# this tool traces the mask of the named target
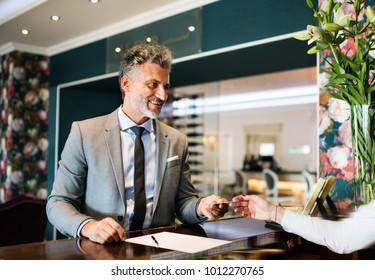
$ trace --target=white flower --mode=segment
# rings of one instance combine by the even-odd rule
[[[1,138],[1,150],[6,151],[6,142],[5,138]]]
[[[36,196],[39,198],[44,199],[46,199],[48,194],[46,189],[44,188],[40,188],[37,192]]]
[[[23,172],[19,170],[18,171],[14,171],[11,175],[11,180],[14,184],[18,184],[22,182],[23,180]]]
[[[22,80],[25,79],[26,73],[24,68],[20,67],[14,67],[13,74],[14,78],[18,80]]]
[[[37,78],[30,78],[29,80],[29,84],[33,87],[34,87],[38,86],[39,82],[39,79]]]
[[[328,117],[328,113],[327,109],[323,106],[320,106],[319,109],[319,135],[323,134],[328,127],[329,127],[331,123],[331,119]]]
[[[37,180],[34,178],[26,181],[26,185],[31,188],[33,188],[37,186]]]
[[[12,129],[17,132],[19,132],[23,130],[24,128],[24,121],[21,119],[14,119],[13,122],[11,122]],[[9,114],[8,121],[9,123],[9,118],[10,116]]]
[[[39,96],[42,100],[43,101],[45,102],[46,101],[49,99],[49,90],[45,88],[41,88],[43,89],[40,89],[38,94]]]
[[[348,147],[342,146],[335,146],[337,147],[332,147],[328,149],[327,154],[328,159],[332,167],[338,169],[342,169],[348,166],[348,157],[350,153],[350,149]]]
[[[12,169],[11,165],[9,165],[7,166],[6,175],[9,179],[10,178],[12,173]]]
[[[4,87],[2,89],[2,99],[6,100],[7,96],[7,89],[8,88]]]
[[[319,75],[319,88],[321,89],[325,89],[327,84],[329,81],[329,77],[327,73],[325,72],[321,72]]]
[[[44,71],[48,70],[49,65],[48,61],[44,60],[41,60],[39,63],[40,68]]]
[[[12,74],[14,69],[14,64],[12,61],[9,65],[9,73]]]
[[[34,128],[31,128],[27,130],[27,134],[32,138],[37,136],[38,134],[38,129],[36,127],[32,127]]]
[[[347,103],[347,102],[337,99],[333,98],[331,98],[328,103],[328,113],[330,118],[337,122],[343,123],[345,121],[349,119],[351,113],[350,111],[350,107]]]
[[[335,23],[341,26],[347,27],[349,25],[351,16],[350,14],[345,14],[343,9],[341,8],[340,8],[335,11],[334,12],[334,23]]]
[[[11,112],[8,116],[8,126],[10,126],[11,128],[13,121],[13,116]]]
[[[40,140],[39,138],[38,144],[38,148],[39,146],[40,150],[45,151],[48,149],[48,145],[49,143],[47,139],[45,138],[41,138]]]

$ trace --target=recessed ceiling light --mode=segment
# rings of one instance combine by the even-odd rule
[[[60,17],[56,15],[52,15],[54,16],[51,16],[51,20],[56,21],[60,20]]]
[[[26,35],[30,32],[26,29],[22,29],[21,32],[21,34]]]
[[[189,25],[188,30],[191,32],[195,31],[195,26],[190,26]]]
[[[99,3],[100,0],[89,0],[89,2],[95,4]]]
[[[121,52],[121,48],[120,47],[116,47],[115,50],[116,53],[120,53]]]

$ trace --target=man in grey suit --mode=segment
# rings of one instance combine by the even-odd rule
[[[166,226],[174,224],[176,216],[182,223],[195,224],[210,219],[220,219],[227,211],[227,206],[219,202],[227,202],[227,199],[215,195],[199,198],[191,181],[188,160],[188,141],[185,135],[158,120],[162,107],[167,99],[167,93],[172,57],[170,50],[163,46],[139,44],[131,48],[122,58],[120,68],[119,81],[124,103],[115,111],[107,115],[81,121],[74,122],[62,153],[52,190],[47,202],[47,213],[50,221],[62,234],[73,237],[80,236],[102,244],[126,240],[126,231],[131,230],[137,202],[135,191],[135,170],[134,157],[135,135],[132,126],[143,127],[141,137],[144,148],[145,171],[144,180],[145,204],[141,228]]]

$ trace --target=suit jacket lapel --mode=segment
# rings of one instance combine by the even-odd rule
[[[105,136],[108,153],[109,153],[117,184],[118,189],[121,196],[122,201],[126,202],[125,201],[124,173],[122,161],[122,154],[120,130],[118,118],[118,110],[116,110],[109,115],[107,123],[104,129],[104,136]]]
[[[168,148],[169,144],[168,135],[166,131],[162,129],[162,128],[159,124],[159,120],[155,120],[156,128],[156,175],[154,193],[154,205],[153,210],[154,212],[157,207],[157,206],[164,176],[168,154]]]

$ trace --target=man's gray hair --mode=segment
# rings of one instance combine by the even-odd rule
[[[173,60],[171,51],[166,47],[161,45],[141,44],[135,45],[125,53],[121,60],[119,72],[119,76],[120,78],[125,75],[129,75],[141,65],[145,63],[154,63],[160,66],[165,69],[171,70],[172,60]]]
[[[129,76],[131,79],[135,77],[138,71],[140,65],[147,63],[153,63],[157,64],[161,67],[168,70],[170,73],[173,59],[172,54],[170,49],[162,45],[149,44],[145,44],[136,44],[125,53],[122,58],[120,63],[119,74],[119,83],[123,76]],[[123,98],[125,93],[122,91]]]

